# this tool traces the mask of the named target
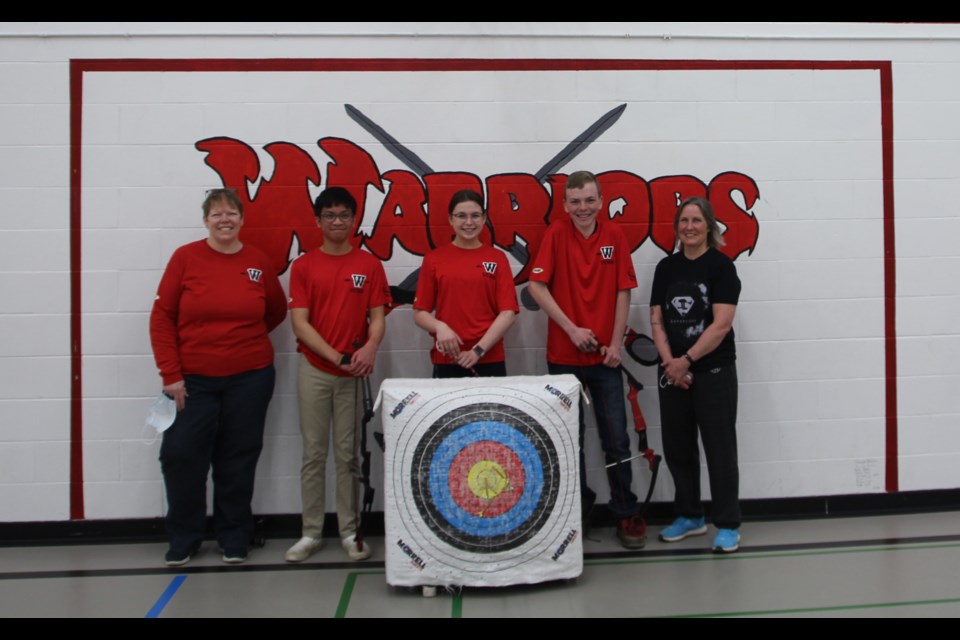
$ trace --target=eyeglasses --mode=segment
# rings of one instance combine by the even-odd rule
[[[463,222],[468,220],[473,221],[479,221],[483,219],[484,215],[483,213],[478,213],[474,212],[469,214],[464,212],[459,212],[457,213],[451,214],[451,217],[460,222]]]
[[[343,211],[339,213],[332,212],[326,211],[328,212],[322,212],[319,217],[326,222],[331,222],[338,219],[342,222],[350,221],[354,215],[351,211]]]

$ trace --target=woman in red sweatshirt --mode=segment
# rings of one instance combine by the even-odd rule
[[[252,499],[256,466],[261,451],[266,412],[274,387],[273,347],[267,334],[286,317],[286,299],[275,272],[263,252],[240,241],[239,234],[243,224],[243,204],[233,189],[216,189],[209,191],[203,205],[203,221],[209,233],[208,238],[185,245],[174,251],[161,280],[150,318],[150,334],[155,359],[163,381],[163,392],[175,400],[178,411],[174,424],[164,433],[160,456],[168,503],[166,524],[171,543],[164,562],[169,566],[183,566],[199,550],[205,529],[207,475],[212,466],[214,489],[214,524],[224,563],[244,562],[253,532]]]

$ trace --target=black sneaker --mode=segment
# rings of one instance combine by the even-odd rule
[[[199,544],[190,550],[185,552],[176,550],[172,548],[168,549],[165,555],[164,564],[169,567],[177,567],[186,565],[199,550]]]
[[[228,547],[223,550],[222,557],[222,561],[227,564],[240,564],[246,562],[248,555],[248,550],[244,547]]]

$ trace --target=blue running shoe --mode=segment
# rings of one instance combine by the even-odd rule
[[[670,525],[662,530],[659,535],[660,542],[676,542],[684,539],[690,536],[703,535],[708,531],[703,517],[694,519],[683,517],[679,517]]]
[[[716,536],[713,543],[713,550],[717,553],[734,553],[739,549],[740,535],[738,529],[718,529]]]

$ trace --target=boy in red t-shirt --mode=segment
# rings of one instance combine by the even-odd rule
[[[390,293],[382,263],[369,253],[355,248],[351,242],[356,216],[356,200],[343,187],[330,187],[318,196],[313,208],[324,239],[322,246],[301,256],[291,266],[289,309],[300,356],[298,387],[301,432],[303,439],[303,462],[301,472],[303,515],[302,538],[286,552],[285,559],[290,562],[302,562],[322,546],[322,531],[325,512],[325,466],[329,443],[332,435],[337,479],[336,498],[339,530],[342,548],[352,560],[363,560],[370,556],[369,544],[357,545],[358,510],[356,416],[359,379],[370,374],[385,330],[385,305],[390,302]]]
[[[642,548],[645,543],[645,529],[636,495],[631,491],[632,473],[629,462],[620,462],[630,457],[622,377],[620,371],[622,347],[630,301],[630,290],[637,286],[630,250],[622,231],[607,219],[597,219],[604,203],[595,175],[585,171],[570,174],[566,183],[564,205],[569,218],[553,222],[548,229],[532,268],[529,289],[534,299],[549,317],[547,348],[548,371],[553,375],[574,374],[589,391],[593,403],[598,433],[608,466],[607,473],[611,496],[609,507],[619,520],[618,537],[626,548]],[[580,457],[581,495],[584,520],[587,524],[597,495],[587,486],[583,450],[584,425],[581,405],[580,424]]]

